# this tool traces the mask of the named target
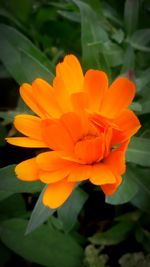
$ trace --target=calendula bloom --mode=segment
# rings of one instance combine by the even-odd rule
[[[115,80],[109,88],[108,84],[108,80],[107,76],[104,72],[96,70],[88,70],[84,77],[80,64],[75,56],[67,55],[63,62],[58,64],[56,68],[56,77],[53,83],[53,87],[41,79],[36,79],[31,85],[27,84],[23,84],[20,89],[21,96],[25,102],[38,116],[28,115],[19,115],[15,117],[14,126],[26,137],[19,137],[7,138],[7,141],[12,144],[25,147],[47,148],[48,151],[40,154],[36,157],[25,161],[17,165],[15,170],[18,178],[27,181],[31,181],[40,180],[47,185],[43,198],[43,203],[52,208],[58,208],[69,197],[77,182],[88,179],[94,184],[100,186],[107,196],[114,193],[122,181],[121,175],[125,172],[125,153],[129,142],[132,135],[136,133],[140,126],[139,121],[133,112],[127,108],[131,103],[135,94],[135,86],[131,81],[126,78],[121,77]]]

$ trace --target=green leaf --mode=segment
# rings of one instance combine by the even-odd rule
[[[118,45],[112,42],[107,42],[105,43],[100,45],[101,48],[103,53],[104,54],[106,59],[107,59],[107,61],[111,67],[115,67],[122,64],[123,58],[123,54],[124,56],[122,48]]]
[[[53,214],[52,217],[51,215],[48,221],[49,228],[50,227],[51,227],[60,231],[63,231],[64,233],[62,221],[57,217],[56,218]],[[77,241],[77,238],[76,239]]]
[[[81,38],[82,46],[83,64],[85,68],[85,69],[94,68],[99,68],[104,69],[104,64],[102,67],[100,57],[100,51],[98,46],[92,45],[90,44],[94,44],[98,42],[99,42],[103,43],[108,41],[108,38],[107,33],[101,26],[100,19],[95,11],[91,6],[86,3],[77,0],[73,0],[74,3],[79,7],[81,16]]]
[[[15,194],[13,195],[2,201],[1,200],[0,209],[0,218],[1,220],[5,220],[9,218],[18,217],[19,217],[25,214],[26,213],[26,209],[24,200],[21,194]]]
[[[128,35],[131,35],[137,28],[138,21],[139,9],[139,0],[133,0],[135,1],[127,0],[125,1],[124,18],[124,22],[126,30]]]
[[[143,123],[143,126],[140,132],[140,136],[144,137],[145,138],[150,138],[150,126],[149,128],[150,123],[150,119],[146,121],[144,125]]]
[[[146,252],[150,253],[150,232],[147,230],[139,226],[140,227],[137,227],[135,235],[137,241],[142,244],[142,245],[146,251]]]
[[[0,190],[0,201],[1,201],[7,198],[12,195],[13,195],[13,192],[11,192]]]
[[[133,172],[131,171],[129,167],[128,167],[126,172],[123,178],[122,184],[120,185],[118,189],[112,196],[108,197],[106,197],[106,203],[112,204],[115,205],[126,203],[130,201],[136,194],[137,193],[139,188],[138,187],[137,183],[135,181],[135,176]]]
[[[42,200],[45,189],[46,188],[44,188],[40,195],[36,204],[32,212],[28,225],[26,230],[26,234],[28,234],[35,230],[37,228],[47,220],[55,211],[55,209],[51,209],[43,205]]]
[[[147,88],[144,88],[150,84],[150,77],[149,72],[150,74],[150,68],[148,68],[144,70],[145,71],[140,72],[140,74],[136,80],[136,83],[140,92],[140,93],[142,96],[143,97],[147,99],[148,96],[149,98],[150,99],[149,91],[147,91],[149,88],[146,90],[145,89]]]
[[[130,44],[129,44],[125,51],[123,58],[123,62],[122,67],[120,73],[125,73],[129,71],[130,70],[134,70],[135,60],[135,55],[134,50],[131,46]]]
[[[84,2],[90,6],[99,17],[100,15],[100,20],[102,21],[103,20],[102,16],[103,18],[103,14],[102,3],[98,0],[81,0],[79,1]]]
[[[42,191],[41,190],[43,186],[42,183],[38,181],[39,182],[25,182],[20,180],[16,178],[14,168],[15,170],[15,165],[11,165],[0,169],[0,190],[2,190],[8,192],[17,193],[22,192],[26,192],[30,193]]]
[[[136,224],[139,220],[141,216],[141,212],[138,210],[136,210],[131,212],[125,213],[123,213],[123,214],[116,217],[115,216],[115,221],[120,221],[118,222],[123,221],[121,222],[129,221],[136,222]]]
[[[140,113],[141,114],[145,114],[150,113],[150,100],[146,101],[145,101],[141,103],[142,109]]]
[[[0,16],[4,17],[5,18],[10,20],[8,21],[10,21],[16,25],[16,26],[25,31],[26,31],[23,25],[17,20],[15,16],[14,16],[7,10],[3,8],[0,8]]]
[[[14,118],[18,113],[19,112],[8,110],[10,111],[0,111],[0,118],[3,119],[3,125],[8,125],[6,124],[13,123],[11,122],[15,119]]]
[[[135,180],[137,184],[139,187],[139,189],[137,193],[131,201],[131,203],[143,211],[148,213],[149,215],[150,205],[150,188],[149,177],[150,169],[148,168],[144,168],[146,169],[135,167],[137,168],[132,168],[132,172],[134,172],[135,176]]]
[[[136,112],[139,112],[141,114],[143,108],[141,104],[137,102],[132,102],[131,106],[130,104],[130,109]]]
[[[93,244],[98,245],[105,245],[103,246],[110,245],[114,245],[118,244],[126,239],[130,234],[134,228],[134,223],[132,222],[121,222],[113,226],[108,230],[105,232],[97,233],[89,239]]]
[[[150,68],[147,68],[147,69],[141,72],[139,76],[136,80],[136,84],[137,84],[139,91],[141,97],[142,95],[141,104],[142,109],[140,113],[141,114],[145,114],[150,113],[150,98],[149,89],[150,81],[150,77],[149,72],[150,74]]]
[[[150,166],[150,140],[146,138],[138,137],[133,137],[129,145],[129,147],[126,154],[127,160],[128,162],[132,162],[143,166]]]
[[[49,69],[40,62],[34,57],[30,54],[25,51],[20,49],[20,57],[22,68],[22,70],[24,74],[25,77],[26,75],[26,80],[30,82],[37,78],[41,78],[49,82],[52,82],[53,76]]]
[[[150,189],[149,176],[150,170],[149,168],[145,168],[139,167],[138,166],[134,167],[131,168],[131,165],[130,168],[136,175],[136,181],[138,184],[140,188],[141,189],[142,189],[150,195]]]
[[[18,19],[24,22],[26,22],[27,21],[32,10],[32,1],[28,0],[23,1],[17,0],[11,0],[10,2],[10,6],[12,10],[16,17],[18,17]]]
[[[73,227],[76,222],[77,218],[78,215],[85,202],[87,199],[87,194],[83,191],[80,189],[75,189],[71,196],[70,197],[58,210],[58,220],[60,220],[63,224],[63,230],[65,230],[65,232],[69,232]],[[26,234],[28,234],[33,231],[46,221],[56,210],[57,209],[51,209],[43,205],[42,201],[43,195],[45,188],[44,188],[40,195],[38,200],[31,215],[29,222],[27,227]]]
[[[145,52],[150,52],[150,46],[149,48],[150,38],[150,29],[140,29],[142,30],[138,30],[135,32],[134,33],[129,40],[128,40],[132,47],[135,49]]]
[[[44,54],[25,36],[17,30],[14,28],[10,26],[4,24],[0,24],[0,33],[2,34],[1,38],[2,37],[9,42],[12,47],[16,47],[20,52],[20,49],[24,51],[28,54],[32,55],[34,57],[49,69],[53,68],[53,64],[52,66],[51,63]]]
[[[0,266],[7,266],[5,264],[9,259],[11,255],[11,251],[1,242],[0,243]]]
[[[65,232],[69,232],[73,227],[75,224],[77,220],[77,218],[80,212],[88,197],[87,193],[86,193],[82,190],[80,188],[76,188],[66,202],[58,209],[57,214],[58,212],[58,217],[63,223],[63,230],[64,228]]]
[[[66,11],[58,10],[58,14],[59,14],[63,17],[69,20],[76,22],[80,22],[80,15],[76,12],[72,12]]]
[[[10,77],[10,75],[6,69],[3,64],[0,63],[0,79],[9,79]]]
[[[0,59],[3,63],[6,68],[10,73],[15,80],[20,84],[24,82],[32,82],[35,78],[40,77],[45,79],[49,82],[51,82],[53,78],[53,75],[50,70],[52,70],[53,66],[51,65],[49,61],[44,54],[33,45],[31,41],[27,39],[27,38],[15,29],[9,26],[2,24],[0,26],[0,34],[1,38],[0,47]]]
[[[124,32],[120,29],[118,30],[114,33],[113,33],[111,37],[112,37],[113,41],[114,40],[119,44],[121,44],[123,42],[124,36]]]
[[[123,52],[122,48],[118,45],[110,41],[102,43],[101,41],[99,42],[94,42],[89,44],[89,46],[92,46],[99,47],[100,53],[101,54],[103,55],[106,60],[106,63],[109,63],[109,66],[114,67],[119,65],[122,64],[123,58]]]
[[[2,223],[1,228],[1,238],[2,242],[16,253],[28,260],[28,261],[37,263],[46,266],[51,266],[56,267],[60,266],[67,267],[78,267],[82,266],[81,262],[83,254],[82,248],[79,246],[71,236],[64,234],[56,230],[52,229],[47,225],[43,225],[37,230],[33,232],[29,235],[24,235],[25,230],[27,226],[27,221],[19,219],[12,219]]]
[[[103,11],[104,15],[107,19],[111,21],[111,24],[114,24],[120,27],[121,26],[122,28],[123,24],[122,26],[122,20],[121,22],[120,16],[117,12],[116,8],[109,4],[109,3],[105,1],[103,2],[102,3],[103,7]]]

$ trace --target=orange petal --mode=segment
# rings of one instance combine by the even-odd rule
[[[112,144],[113,147],[115,145],[121,143],[130,138],[136,133],[141,126],[139,121],[136,115],[130,110],[126,110],[122,112],[119,117],[116,118],[114,122],[118,127],[118,129],[113,129]]]
[[[9,137],[11,138],[6,138],[6,141],[11,144],[14,145],[23,147],[38,148],[42,148],[47,147],[46,143],[45,143],[42,141],[33,139],[26,137]]]
[[[113,194],[114,192],[115,194],[115,192],[121,183],[122,181],[122,177],[120,176],[116,176],[116,183],[112,184],[110,184],[102,185],[101,188],[105,194],[109,196]]]
[[[51,149],[56,150],[69,151],[73,151],[73,141],[69,133],[60,120],[58,121],[45,120],[42,122],[43,138],[45,142]]]
[[[51,172],[56,171],[62,169],[71,165],[71,164],[70,160],[69,162],[61,158],[60,157],[58,153],[54,151],[52,151],[48,152],[40,153],[36,158],[37,163],[40,169]]]
[[[117,149],[118,151],[122,151],[124,154],[125,155],[127,149],[131,139],[126,140],[125,142],[121,143],[119,147]]]
[[[134,83],[133,83],[129,80],[126,78],[120,77],[114,81],[108,90],[102,105],[101,111],[102,115],[103,115],[109,118],[113,118],[118,117],[123,110],[128,108],[128,107],[131,103],[135,95],[135,91],[136,89]]]
[[[68,176],[71,170],[71,165],[68,165],[68,166],[61,168],[60,169],[58,165],[57,168],[55,171],[40,171],[39,175],[39,179],[43,182],[47,184],[52,183],[58,182],[59,181],[63,179],[64,179],[64,177]]]
[[[107,184],[107,183],[112,184],[116,182],[116,179],[114,175],[111,171],[105,164],[101,163],[97,164],[94,164],[92,170],[90,181],[94,184],[96,185],[100,185]]]
[[[72,192],[75,186],[75,183],[73,182],[68,182],[66,178],[60,181],[55,183],[49,184],[44,193],[43,199],[43,203],[44,205],[49,207],[50,208],[57,208],[63,204],[65,202]]]
[[[89,104],[89,102],[88,95],[84,92],[79,92],[72,94],[70,98],[71,100],[72,105],[75,111],[79,113],[88,108]]]
[[[97,161],[98,160],[102,159],[104,152],[104,142],[103,135],[102,135],[98,137],[92,137],[88,139],[83,139],[80,141],[76,143],[75,147],[74,152],[77,158],[83,161],[87,164],[90,164]]]
[[[39,179],[38,173],[39,171],[38,166],[37,166],[35,158],[31,158],[31,159],[26,160],[17,165],[15,169],[16,174],[19,179],[26,181],[34,181]]]
[[[105,132],[105,152],[104,157],[107,157],[109,155],[111,147],[112,135],[112,128],[110,127],[108,127]]]
[[[39,78],[32,83],[33,93],[34,97],[39,105],[45,112],[45,114],[47,114],[50,116],[55,117],[59,117],[61,113],[62,113],[60,108],[55,98],[54,94],[54,90],[50,84],[49,84],[45,81]]]
[[[93,70],[91,69],[86,72],[84,82],[84,91],[88,94],[89,100],[89,108],[93,111],[99,111],[101,104],[105,95],[106,91],[108,87],[108,80],[107,76],[103,71]]]
[[[92,167],[91,165],[84,165],[78,164],[74,164],[74,166],[72,166],[72,169],[69,175],[68,176],[68,181],[77,181],[75,182],[79,181],[77,182],[82,181],[88,179],[91,177],[91,173]]]
[[[70,99],[70,95],[66,88],[65,87],[64,83],[62,79],[62,78],[57,76],[54,80],[53,83],[54,95],[57,101],[57,102],[61,108],[61,109],[63,112],[63,113],[67,112],[72,111],[72,105]]]
[[[18,131],[19,131],[25,135],[34,139],[38,140],[42,140],[41,122],[41,119],[35,116],[23,114],[22,115],[18,115],[16,116],[14,121],[14,125]]]
[[[66,89],[67,89],[69,95],[73,93],[81,91],[83,86],[83,75],[82,71],[81,66],[77,58],[73,55],[67,55],[66,57],[65,55],[64,61],[56,66],[56,77],[60,77],[62,80]]]
[[[42,118],[45,118],[46,116],[45,112],[44,111],[39,105],[36,100],[33,93],[33,89],[32,86],[26,83],[24,83],[20,88],[20,94],[25,103],[30,107],[33,112],[34,112]]]
[[[67,113],[63,115],[62,116],[60,120],[64,126],[68,131],[73,141],[74,142],[75,142],[80,139],[81,139],[84,133],[84,126],[82,125],[82,121],[80,119],[79,115],[76,114],[72,112],[68,113]]]
[[[105,158],[104,163],[105,164],[106,164],[111,171],[117,176],[118,175],[120,175],[124,173],[126,168],[125,161],[125,152],[121,151],[119,148],[111,152],[107,158]]]
[[[72,151],[72,153],[68,152],[61,151],[57,151],[58,154],[60,158],[65,160],[71,162],[82,164],[85,164],[83,160],[78,159]]]

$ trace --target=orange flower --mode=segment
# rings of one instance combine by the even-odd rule
[[[20,89],[21,96],[26,103],[39,117],[25,114],[16,116],[14,123],[15,127],[27,137],[21,137],[7,138],[7,141],[12,144],[25,147],[43,147],[54,150],[42,153],[36,157],[25,161],[16,166],[16,173],[19,179],[30,181],[39,180],[48,185],[43,196],[43,203],[52,208],[57,208],[69,197],[77,182],[88,179],[95,185],[100,185],[105,194],[110,195],[115,192],[122,180],[121,176],[125,171],[125,152],[131,136],[136,133],[140,126],[138,119],[128,108],[135,94],[135,87],[133,83],[126,78],[117,78],[108,89],[108,80],[105,72],[94,70],[90,70],[83,76],[81,67],[77,59],[72,55],[67,55],[63,62],[58,64],[56,68],[56,77],[53,83],[53,88],[46,82],[41,79],[36,79],[31,85],[27,84],[23,84]]]

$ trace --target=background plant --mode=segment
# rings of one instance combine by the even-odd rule
[[[150,95],[149,91],[150,81],[149,68],[150,50],[149,44],[150,40],[149,15],[150,9],[149,1],[143,0],[110,1],[88,0],[57,1],[39,0],[11,0],[0,2],[0,77],[1,81],[0,96],[1,107],[0,112],[1,123],[0,128],[0,155],[1,159],[0,180],[1,241],[0,245],[1,255],[1,265],[10,266],[12,261],[14,265],[18,260],[21,266],[26,266],[28,261],[37,264],[52,267],[77,267],[85,265],[86,267],[107,266],[148,266],[149,262],[150,234],[149,230],[150,188],[149,173],[150,167],[150,123],[149,119],[150,107]],[[28,150],[9,146],[4,139],[7,135],[15,135],[16,131],[12,126],[13,119],[16,114],[29,111],[20,99],[18,92],[19,85],[25,82],[31,82],[37,77],[42,77],[50,83],[54,76],[55,65],[67,53],[75,53],[81,61],[84,69],[93,68],[104,70],[109,76],[110,82],[119,75],[127,76],[137,84],[137,95],[131,107],[139,117],[142,127],[137,136],[133,138],[127,152],[127,170],[122,185],[114,195],[105,199],[103,195],[91,185],[85,184],[77,188],[67,202],[56,211],[48,209],[41,204],[42,192],[42,183],[25,183],[16,179],[13,165],[36,154],[34,150]]]

